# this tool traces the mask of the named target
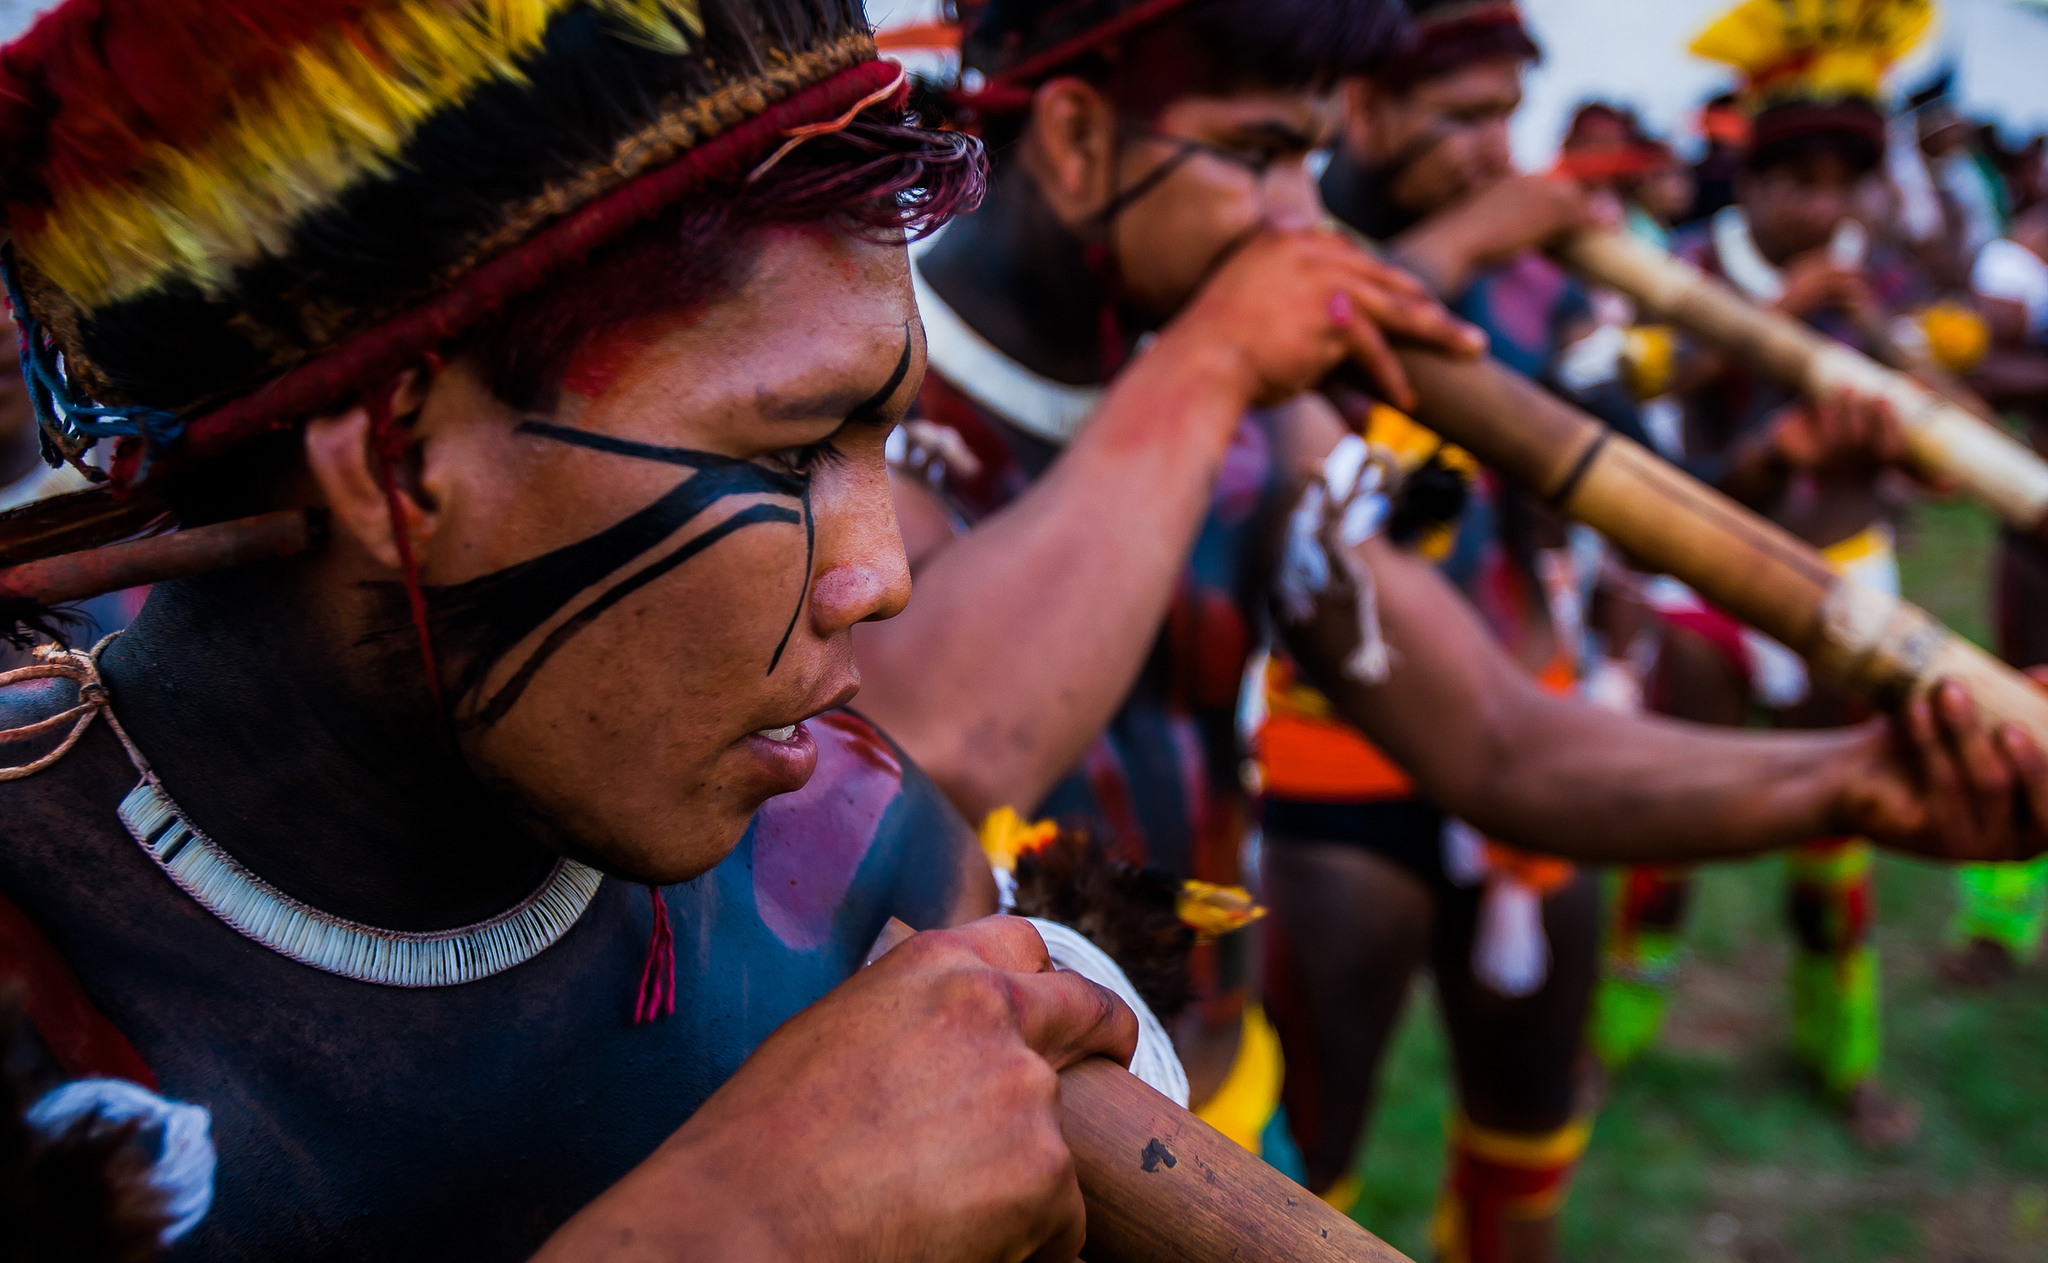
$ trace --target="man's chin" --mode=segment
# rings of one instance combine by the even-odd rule
[[[714,869],[736,849],[745,836],[760,803],[756,803],[742,814],[732,818],[721,812],[722,823],[714,826],[697,825],[684,837],[676,838],[653,850],[635,842],[597,843],[582,840],[562,841],[556,848],[564,855],[619,880],[646,885],[664,886],[690,881]],[[698,809],[690,813],[699,822],[705,813]]]

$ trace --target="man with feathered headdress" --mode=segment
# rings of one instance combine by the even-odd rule
[[[1794,315],[1867,352],[1896,356],[1892,325],[1919,283],[1909,262],[1880,248],[1862,209],[1885,161],[1887,116],[1882,97],[1887,70],[1926,35],[1935,16],[1929,0],[1747,0],[1717,19],[1692,42],[1692,52],[1735,67],[1751,127],[1735,200],[1679,245],[1679,252],[1760,303]],[[1881,485],[1905,453],[1893,419],[1852,399],[1804,401],[1740,368],[1703,352],[1689,369],[1684,442],[1687,467],[1824,550],[1838,566],[1865,582],[1896,593],[1898,577]],[[1792,852],[1790,910],[1798,941],[1791,970],[1796,1051],[1868,1146],[1890,1149],[1915,1134],[1918,1112],[1878,1086],[1879,1022],[1877,963],[1869,938],[1874,906],[1870,848],[1856,839],[1830,837]],[[1670,623],[1662,693],[1672,714],[1742,724],[1752,697],[1798,727],[1841,724],[1858,714],[1839,694],[1813,694],[1801,665],[1790,653],[1675,590],[1666,601]],[[1667,940],[1682,912],[1685,877],[1644,872],[1631,876],[1618,941],[1652,945]],[[1602,999],[1611,1053],[1625,1059],[1654,1033],[1664,979],[1612,980]]]
[[[44,454],[98,485],[0,518],[0,609],[12,634],[79,594],[156,580],[131,629],[87,652],[50,649],[0,683],[0,974],[23,987],[40,1082],[74,1080],[27,1113],[56,1143],[154,1111],[183,1122],[150,1168],[174,1257],[499,1259],[604,1257],[627,1247],[689,1258],[866,1258],[878,1243],[936,1258],[1073,1254],[1081,1204],[1059,1129],[1054,1067],[1095,1052],[1129,1056],[1130,1013],[1076,976],[1051,973],[1038,935],[1014,919],[918,938],[867,971],[860,961],[889,918],[939,927],[995,906],[973,836],[889,740],[841,706],[856,689],[849,628],[902,607],[909,583],[884,484],[883,439],[914,393],[924,351],[902,241],[978,198],[983,167],[974,143],[918,127],[851,0],[68,0],[0,54],[1,254]]]

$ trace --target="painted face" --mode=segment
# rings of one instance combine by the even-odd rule
[[[1781,264],[1826,246],[1844,221],[1853,214],[1868,178],[1837,155],[1818,150],[1760,172],[1749,173],[1742,179],[1738,193],[1760,251],[1773,262]]]
[[[882,443],[922,379],[923,348],[902,247],[870,244],[818,228],[770,231],[738,292],[697,309],[652,316],[594,340],[570,363],[561,404],[550,416],[511,415],[461,366],[437,376],[421,425],[456,450],[446,459],[461,487],[447,514],[466,572],[428,593],[449,703],[470,760],[566,849],[633,877],[670,883],[706,871],[731,851],[761,802],[804,785],[817,757],[804,720],[851,698],[859,683],[849,633],[857,621],[893,616],[907,600],[910,582],[886,481]],[[445,424],[448,416],[490,417],[492,424]]]
[[[1369,165],[1392,164],[1400,168],[1389,194],[1397,206],[1419,217],[1514,173],[1508,125],[1522,100],[1522,62],[1508,57],[1471,63],[1398,92],[1373,85],[1355,96],[1347,121],[1346,143]]]
[[[1121,148],[1120,186],[1129,200],[1112,221],[1118,265],[1129,296],[1144,311],[1164,320],[1189,301],[1222,256],[1235,244],[1264,228],[1298,228],[1314,225],[1324,213],[1308,160],[1334,137],[1337,115],[1332,99],[1304,92],[1251,92],[1224,97],[1196,96],[1176,99],[1148,123],[1130,123]]]

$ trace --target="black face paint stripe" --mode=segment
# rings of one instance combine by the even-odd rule
[[[850,410],[849,417],[855,419],[865,419],[879,413],[896,393],[908,375],[913,357],[913,343],[909,323],[904,324],[904,347],[890,377],[882,388]]]
[[[803,584],[796,607],[774,652],[764,674],[772,674],[779,664],[807,602],[811,576],[813,572],[815,557],[815,519],[811,506],[810,488],[807,482],[801,498],[803,522],[806,534],[806,562],[803,574]]]
[[[520,698],[540,669],[595,619],[633,593],[742,529],[764,523],[804,524],[807,559],[797,605],[767,666],[771,675],[781,661],[806,604],[817,549],[810,476],[783,473],[748,460],[604,435],[532,418],[519,423],[518,432],[603,453],[691,469],[694,473],[653,503],[594,536],[492,574],[429,593],[439,643],[460,666],[454,674],[457,705],[478,695],[490,673],[524,641],[585,593],[662,546],[720,502],[730,497],[775,496],[797,500],[798,508],[756,504],[743,509],[655,561],[633,570],[549,632],[503,687],[460,721],[466,726],[487,726],[500,720]],[[910,322],[904,323],[904,348],[884,387],[852,408],[847,420],[863,420],[880,413],[908,377],[914,349]]]
[[[518,565],[429,595],[440,629],[436,639],[459,657],[455,698],[474,698],[492,669],[551,618],[597,584],[663,544],[720,501],[737,496],[803,497],[804,481],[745,461],[680,449],[659,449],[671,464],[688,463],[699,470],[661,498],[599,534]],[[568,633],[548,636],[519,674],[527,679],[589,621],[579,617],[570,621]],[[501,717],[518,696],[501,691],[464,723],[490,723]],[[779,506],[772,514],[742,513],[735,529],[761,521],[797,522],[797,511]],[[702,548],[679,550],[678,561],[701,552]]]
[[[670,447],[623,439],[537,420],[527,420],[520,423],[518,431],[570,445],[607,453],[701,470],[738,468],[742,467],[756,470],[767,479],[781,482],[783,495],[800,496],[802,480],[799,476],[777,473],[741,459],[688,449]]]
[[[750,525],[767,522],[797,523],[798,512],[776,505],[758,505],[749,507],[700,534],[669,555],[646,566],[610,588],[549,633],[523,665],[476,717],[476,722],[487,725],[497,722],[515,703],[543,664],[565,643],[606,610],[634,592],[666,574],[728,536]]]

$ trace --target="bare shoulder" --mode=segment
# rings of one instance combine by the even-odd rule
[[[891,914],[921,928],[972,918],[993,902],[993,885],[973,830],[903,750],[866,716],[839,709],[807,722],[819,754],[815,773],[804,789],[768,801],[757,815],[751,854],[757,899],[770,926],[805,927],[799,934],[808,938],[850,932],[863,949]]]
[[[121,796],[136,776],[106,723],[88,712],[67,718],[79,705],[79,685],[68,678],[39,678],[0,685],[0,791],[0,886],[19,888],[44,860],[73,846],[83,834],[103,834],[115,840],[123,833],[114,812]],[[76,740],[67,751],[64,747],[76,733]]]

